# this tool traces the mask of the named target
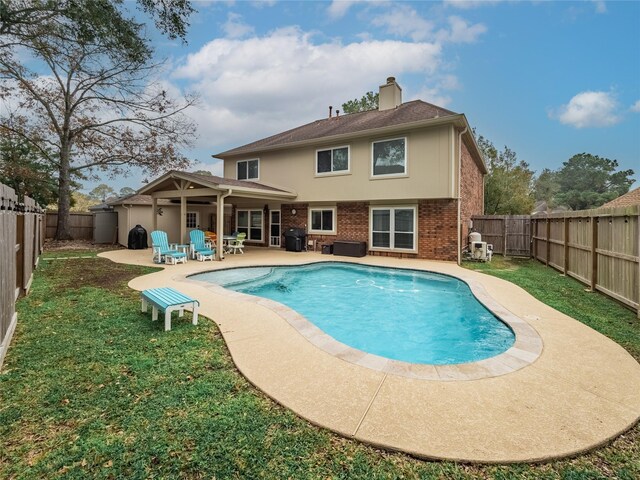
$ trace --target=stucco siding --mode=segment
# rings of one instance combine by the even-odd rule
[[[260,162],[259,182],[294,190],[298,195],[296,202],[320,202],[330,199],[334,201],[356,201],[399,200],[409,198],[454,198],[451,164],[452,129],[447,125],[412,131],[402,131],[382,137],[361,138],[335,144],[321,143],[308,147],[270,152],[225,160],[224,177],[236,178],[236,161],[259,158]],[[371,176],[372,156],[372,142],[382,140],[403,137],[407,138],[407,175],[400,177],[375,178]],[[349,146],[350,152],[350,172],[346,174],[321,176],[315,175],[316,149]]]

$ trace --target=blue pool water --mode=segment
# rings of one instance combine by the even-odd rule
[[[513,332],[475,299],[466,283],[452,277],[429,272],[364,266],[331,262],[303,266],[238,268],[195,275],[191,278],[221,285],[228,289],[271,299],[286,305],[295,310],[335,339],[354,348],[388,358],[412,363],[435,364],[456,364],[476,361],[498,355],[511,347],[515,339]]]

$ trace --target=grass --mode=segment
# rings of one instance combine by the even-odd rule
[[[555,270],[531,259],[498,256],[494,256],[490,263],[464,263],[465,267],[507,280],[521,287],[539,300],[595,329],[617,342],[630,352],[640,362],[640,321],[637,317],[636,313],[598,292],[588,292],[585,285],[570,277],[566,277]]]
[[[100,258],[41,262],[29,296],[18,302],[19,324],[0,379],[0,479],[163,478],[333,479],[496,478],[631,479],[640,477],[640,436],[638,426],[603,449],[576,458],[540,465],[483,466],[418,460],[402,454],[382,451],[314,427],[261,394],[237,372],[214,322],[204,318],[196,328],[187,321],[174,321],[171,335],[162,332],[162,322],[150,322],[150,316],[139,313],[138,295],[127,288],[127,280],[155,269],[115,264]],[[498,262],[488,266],[474,266],[493,274],[516,275],[541,282],[571,281],[531,264],[509,264],[501,269]],[[637,327],[607,327],[638,350]],[[590,295],[602,303],[612,303],[602,296]],[[619,321],[614,316],[602,325]]]

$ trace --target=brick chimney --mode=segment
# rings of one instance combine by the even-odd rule
[[[402,104],[402,89],[396,82],[394,77],[387,77],[387,84],[379,86],[379,111],[382,111],[396,108]]]

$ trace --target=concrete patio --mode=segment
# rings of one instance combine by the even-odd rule
[[[201,313],[217,322],[237,367],[249,381],[273,399],[315,424],[360,441],[426,458],[495,463],[539,461],[576,454],[602,445],[634,425],[640,417],[640,365],[620,346],[590,328],[538,301],[519,287],[494,277],[464,269],[452,263],[378,257],[350,258],[308,253],[291,253],[279,249],[249,248],[245,255],[227,256],[223,262],[196,262],[166,267],[162,271],[133,279],[129,285],[136,290],[170,286],[201,301]],[[508,314],[523,320],[541,339],[542,349],[539,355],[517,368],[486,367],[482,378],[471,379],[465,375],[465,365],[433,368],[431,378],[421,378],[387,368],[375,369],[335,355],[317,346],[299,332],[287,319],[287,309],[279,310],[268,303],[245,298],[216,286],[208,286],[186,279],[187,275],[203,271],[253,265],[288,265],[332,260],[434,271],[456,276],[470,283],[475,283]],[[116,262],[152,266],[150,250],[119,250],[99,254]]]

